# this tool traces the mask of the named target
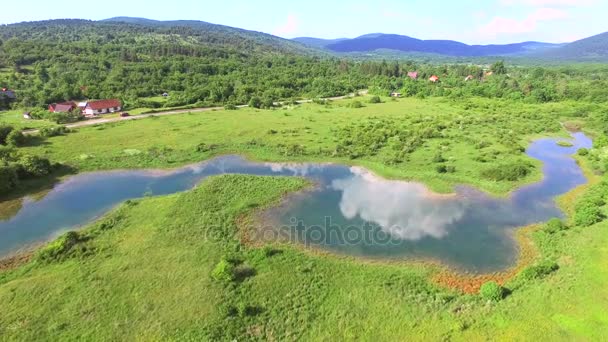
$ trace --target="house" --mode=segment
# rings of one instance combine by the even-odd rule
[[[398,92],[393,92],[389,95],[392,97],[398,98],[402,97],[402,94]]]
[[[465,78],[465,82],[468,81],[473,80],[474,78],[474,76],[473,75],[469,75]]]
[[[26,112],[23,114],[23,118],[26,119],[32,119],[31,114],[30,112]]]
[[[102,114],[112,113],[120,111],[122,108],[122,103],[117,99],[107,99],[105,100],[91,101],[87,103],[84,109],[83,113],[87,116],[94,116]]]
[[[87,102],[79,102],[77,105],[78,108],[82,111],[84,111],[85,107],[86,109]]]
[[[441,79],[438,76],[434,75],[433,75],[429,78],[429,82],[430,81],[434,83],[439,81]]]
[[[70,102],[56,103],[49,105],[49,111],[53,113],[66,113],[72,111],[76,108],[77,108],[76,104],[74,102],[68,101]]]
[[[418,78],[418,72],[408,72],[407,76],[411,78],[413,80],[417,80]]]
[[[0,92],[0,97],[5,97],[11,100],[17,99],[15,94],[14,91],[10,90],[7,88],[2,88]]]
[[[162,94],[163,97],[167,97],[170,95],[166,92]]]

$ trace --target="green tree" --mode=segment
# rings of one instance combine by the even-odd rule
[[[504,61],[496,61],[491,67],[491,71],[496,74],[502,75],[507,73],[507,69],[505,65]]]

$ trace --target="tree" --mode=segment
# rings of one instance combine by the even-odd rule
[[[507,69],[504,63],[504,61],[497,61],[491,66],[491,70],[493,73],[501,75],[501,74],[505,74],[507,73]]]
[[[260,98],[258,97],[252,97],[249,102],[249,107],[254,108],[261,108],[262,104],[262,102]]]

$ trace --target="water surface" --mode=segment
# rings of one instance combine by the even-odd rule
[[[44,197],[37,201],[25,197],[19,211],[13,216],[0,222],[0,256],[9,254],[27,245],[49,239],[63,231],[81,226],[104,214],[123,201],[145,195],[164,195],[188,190],[206,177],[222,174],[239,174],[307,177],[319,185],[313,190],[294,196],[289,203],[268,212],[278,227],[302,243],[318,245],[336,252],[359,256],[385,258],[433,258],[467,271],[486,272],[504,269],[514,264],[517,254],[517,247],[510,233],[514,228],[563,216],[552,198],[586,182],[584,175],[571,156],[580,147],[591,147],[591,141],[581,133],[575,133],[574,146],[568,148],[557,146],[555,139],[540,139],[531,144],[527,152],[530,156],[543,162],[544,179],[540,182],[518,189],[508,198],[495,198],[469,187],[459,186],[455,194],[447,196],[434,194],[420,183],[384,180],[361,168],[329,164],[286,164],[250,162],[238,156],[224,156],[205,162],[170,171],[141,170],[96,172],[73,176],[59,183]]]

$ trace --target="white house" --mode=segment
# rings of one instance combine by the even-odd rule
[[[120,111],[122,107],[120,100],[114,99],[104,100],[92,101],[88,102],[84,108],[83,113],[87,116],[94,116],[102,114],[112,113]]]

